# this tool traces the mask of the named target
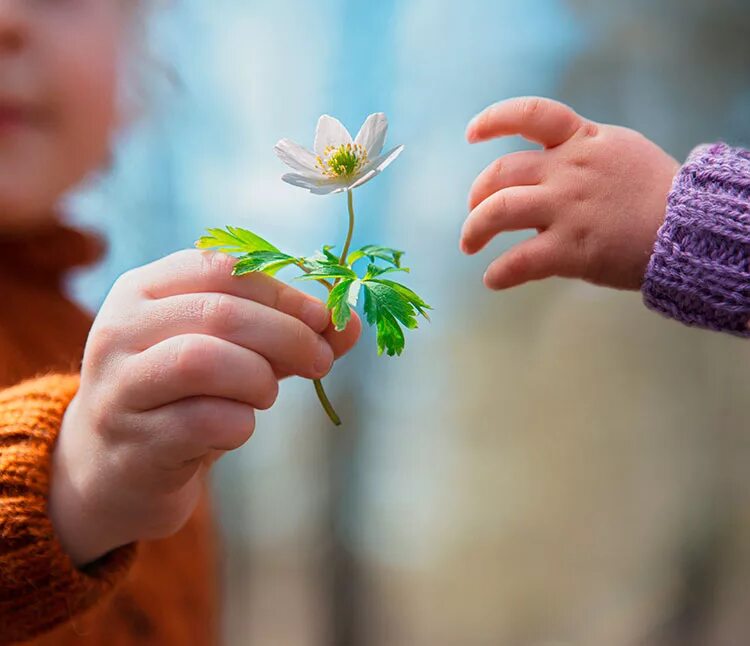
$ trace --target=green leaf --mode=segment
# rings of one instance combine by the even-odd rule
[[[351,266],[359,260],[366,257],[373,263],[378,259],[382,260],[396,267],[401,267],[401,259],[405,252],[391,248],[375,245],[367,245],[353,252],[346,258],[347,265]]]
[[[304,259],[303,263],[311,268],[321,264],[332,264],[339,265],[339,258],[330,251],[335,247],[332,245],[325,245],[324,247],[311,256]]]
[[[427,310],[432,309],[420,297],[411,290],[400,284],[389,280],[381,279],[366,280],[362,281],[365,296],[364,309],[367,322],[377,328],[378,354],[385,352],[390,356],[400,355],[404,349],[405,343],[404,332],[401,326],[411,329],[418,328],[417,313],[427,318]]]
[[[429,305],[414,292],[410,289],[403,285],[390,280],[377,278],[372,280],[373,282],[385,285],[397,292],[413,306],[425,319],[430,320],[429,316],[427,312],[433,308]]]
[[[248,230],[237,227],[228,226],[224,229],[214,228],[207,229],[208,234],[201,237],[194,245],[200,249],[212,249],[228,253],[251,253],[259,251],[268,251],[281,252],[278,248],[256,234]]]
[[[298,280],[310,280],[331,279],[335,280],[344,279],[358,279],[357,275],[352,269],[338,264],[318,262],[314,264],[306,264],[305,266],[308,272],[303,275],[298,277]]]
[[[364,280],[370,280],[383,275],[391,273],[400,272],[409,273],[411,269],[403,267],[380,267],[371,263],[368,267]]]
[[[286,266],[297,263],[297,259],[281,252],[273,251],[256,251],[241,257],[235,266],[233,271],[233,275],[240,276],[256,272],[261,272],[273,275]]]
[[[364,284],[364,307],[366,319],[369,324],[376,326],[377,336],[378,354],[382,355],[385,351],[389,356],[396,356],[401,354],[405,346],[405,339],[403,331],[395,318],[372,291],[367,284]]]
[[[324,245],[321,251],[322,255],[330,262],[334,263],[339,264],[339,257],[332,253],[331,250],[335,248],[334,245]]]
[[[373,281],[368,281],[364,283],[367,290],[375,300],[379,308],[387,311],[406,327],[410,329],[414,329],[418,327],[415,310],[411,303],[390,286]]]
[[[346,327],[351,318],[352,308],[356,306],[361,283],[359,280],[349,279],[345,279],[336,285],[332,290],[329,295],[327,306],[332,312],[332,320],[337,331],[343,331]]]

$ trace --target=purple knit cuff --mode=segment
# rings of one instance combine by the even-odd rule
[[[645,303],[648,307],[688,325],[750,337],[747,325],[750,320],[750,151],[730,147],[722,143],[698,147],[694,150],[678,174],[669,197],[665,222],[659,232],[642,288]]]

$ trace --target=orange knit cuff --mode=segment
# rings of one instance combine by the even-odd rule
[[[116,550],[82,570],[77,569],[58,541],[47,512],[47,503],[50,481],[51,453],[60,429],[63,415],[78,389],[79,379],[78,375],[52,375],[28,381],[0,392],[0,643],[27,640],[64,622],[91,606],[112,588],[126,573],[134,558],[135,546],[131,545]]]

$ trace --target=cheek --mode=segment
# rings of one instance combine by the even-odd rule
[[[28,87],[34,89],[49,118],[41,125],[0,140],[0,214],[3,228],[9,225],[22,225],[51,212],[64,193],[83,180],[107,160],[111,137],[116,124],[117,79],[120,46],[122,39],[120,19],[110,4],[97,1],[88,5],[91,11],[84,16],[77,16],[74,24],[58,19],[40,24],[28,56],[30,73]]]
[[[94,40],[60,53],[56,89],[57,128],[56,132],[59,160],[65,171],[65,188],[78,182],[87,174],[102,164],[107,158],[112,133],[116,124],[116,99],[117,55],[115,34],[108,42],[99,33]]]

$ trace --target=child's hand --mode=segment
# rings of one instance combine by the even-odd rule
[[[517,245],[492,263],[484,276],[486,287],[502,289],[553,276],[580,278],[597,284],[624,289],[639,289],[651,254],[658,230],[664,219],[668,194],[679,167],[678,162],[637,132],[623,128],[588,121],[561,103],[539,98],[511,99],[491,106],[472,120],[467,129],[467,141],[474,143],[502,136],[519,134],[544,146],[544,150],[518,152],[499,158],[478,176],[470,192],[469,205],[471,212],[464,226],[461,239],[461,249],[470,255],[479,252],[497,233],[536,228],[539,235]]]
[[[93,326],[84,355],[80,389],[66,413],[54,457],[50,512],[63,546],[78,565],[88,563],[116,547],[136,540],[163,537],[176,532],[190,516],[201,494],[203,474],[222,453],[239,447],[250,438],[255,426],[254,410],[270,408],[277,396],[279,379],[290,374],[317,379],[328,373],[335,358],[350,350],[362,329],[356,315],[346,331],[337,334],[331,326],[329,313],[321,302],[263,274],[240,278],[230,276],[235,259],[225,254],[183,251],[123,275],[115,284]]]

